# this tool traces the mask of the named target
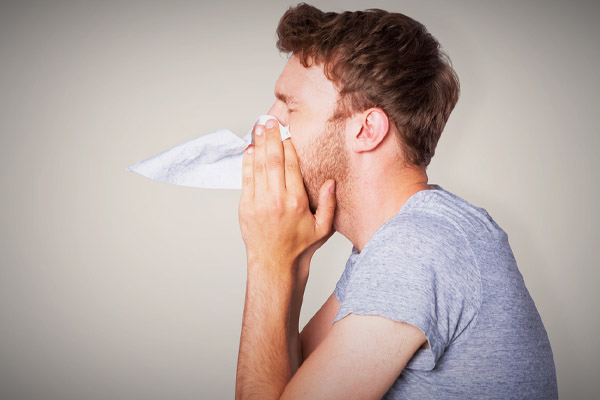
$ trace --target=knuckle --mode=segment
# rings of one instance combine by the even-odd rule
[[[292,196],[290,199],[290,208],[297,214],[302,214],[307,206],[306,203],[306,199],[303,198],[299,196]]]
[[[253,177],[250,175],[246,175],[248,176],[243,176],[242,181],[243,185],[247,186],[251,184],[253,180]]]
[[[270,205],[269,209],[278,214],[282,213],[284,211],[285,207],[284,208],[284,203],[280,197],[278,196],[274,196],[270,201]]]
[[[240,221],[245,222],[247,221],[250,216],[250,211],[248,206],[244,203],[240,203],[240,205],[238,209],[238,214]]]
[[[264,171],[265,167],[263,163],[261,162],[255,162],[254,169],[255,167],[255,172],[260,173],[262,173]]]
[[[285,163],[285,168],[287,172],[295,172],[297,169],[297,165],[291,161],[289,161]]]
[[[263,219],[269,214],[269,208],[267,205],[263,204],[257,204],[255,210],[254,209],[255,213],[254,216]]]
[[[275,169],[280,168],[283,162],[282,157],[278,155],[269,155],[267,159],[267,164],[269,169]]]
[[[288,199],[288,205],[289,209],[293,211],[298,211],[296,210],[300,209],[300,202],[298,198],[294,196],[293,196]]]

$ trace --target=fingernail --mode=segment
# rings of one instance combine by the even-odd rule
[[[247,149],[247,153],[249,154],[253,153],[254,149],[252,146],[249,146]]]
[[[334,193],[335,191],[335,182],[332,184],[331,184],[329,189],[330,193]]]
[[[257,125],[255,128],[255,134],[258,135],[262,135],[260,134],[264,133],[264,127],[261,125]]]
[[[273,119],[269,119],[266,123],[266,128],[268,129],[272,129],[277,124],[275,120]]]

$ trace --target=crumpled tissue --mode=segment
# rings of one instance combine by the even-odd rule
[[[241,189],[242,173],[242,161],[244,152],[247,146],[254,143],[253,127],[257,124],[264,125],[268,119],[278,119],[270,115],[261,115],[256,121],[248,134],[241,138],[227,129],[220,129],[183,143],[162,152],[152,157],[134,164],[125,169],[157,181],[189,187],[223,189]],[[290,137],[289,128],[278,123],[282,141]]]

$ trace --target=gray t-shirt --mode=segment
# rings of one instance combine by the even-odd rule
[[[420,191],[411,196],[395,216],[385,222],[373,235],[360,253],[354,247],[334,292],[341,304],[334,323],[350,313],[378,315],[397,321],[403,321],[421,329],[429,342],[430,348],[418,350],[382,399],[558,399],[555,368],[552,351],[544,325],[519,271],[505,232],[494,222],[485,209],[474,206],[437,185],[432,185],[437,189]]]

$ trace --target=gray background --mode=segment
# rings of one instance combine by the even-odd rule
[[[195,189],[159,183],[125,171],[125,167],[175,145],[223,127],[245,135],[256,116],[267,111],[273,100],[273,86],[286,60],[275,49],[275,27],[290,2],[244,2],[209,5],[199,2],[37,2],[15,1],[0,4],[0,175],[1,179],[0,302],[0,397],[10,399],[156,399],[233,398],[238,347],[245,288],[245,252],[236,215],[240,191]],[[313,3],[326,11],[376,7],[404,13],[424,23],[448,52],[461,79],[462,95],[439,144],[429,171],[431,181],[487,210],[506,231],[526,283],[545,323],[554,351],[561,398],[591,398],[598,395],[600,317],[598,288],[598,124],[599,6],[593,2],[515,1],[510,2],[442,1],[325,1]],[[338,233],[315,255],[301,319],[302,327],[334,289],[352,245]]]

